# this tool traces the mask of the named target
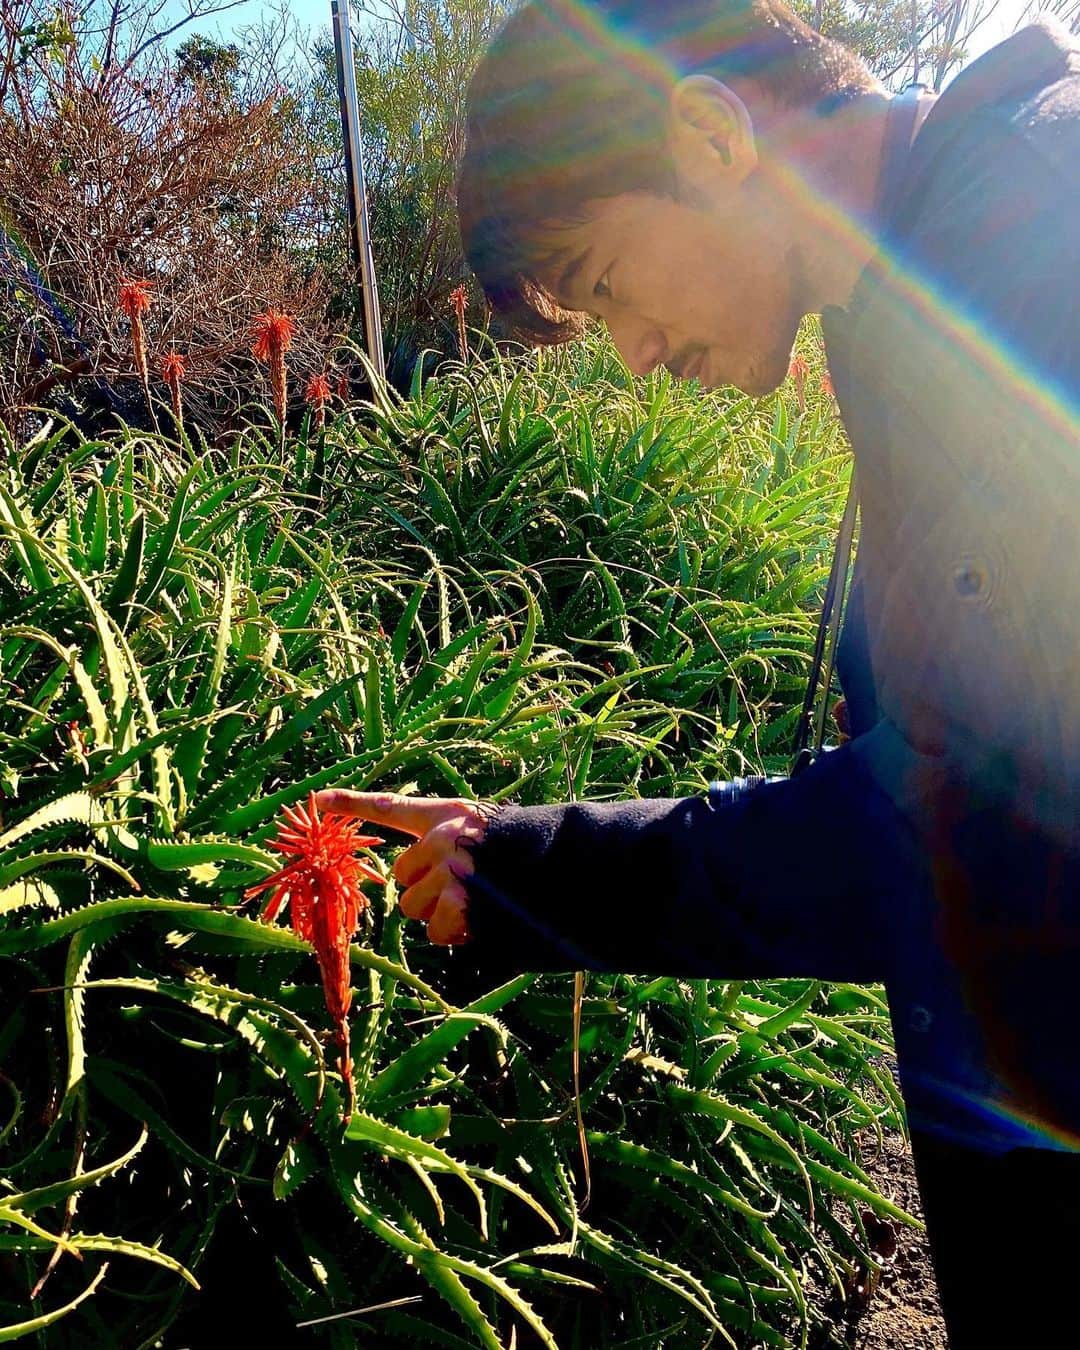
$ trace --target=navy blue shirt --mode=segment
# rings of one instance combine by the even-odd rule
[[[716,978],[796,977],[886,983],[911,1126],[990,1153],[1021,1145],[1080,1149],[1080,900],[1080,558],[1080,352],[1077,283],[1080,272],[1080,52],[1061,28],[1033,25],[974,63],[938,98],[888,193],[878,255],[859,281],[848,308],[822,315],[830,368],[855,456],[862,516],[855,578],[837,664],[854,736],[794,779],[769,782],[724,804],[699,798],[492,808],[468,887],[474,952],[485,965],[536,970],[589,969]]]

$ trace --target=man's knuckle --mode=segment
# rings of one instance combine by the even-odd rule
[[[398,855],[392,866],[392,875],[399,884],[408,885],[418,880],[421,873],[417,873],[418,858],[410,848]]]

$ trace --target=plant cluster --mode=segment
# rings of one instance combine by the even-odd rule
[[[803,1345],[821,1311],[806,1291],[816,1279],[841,1289],[871,1260],[862,1216],[904,1217],[868,1181],[853,1137],[898,1122],[885,1003],[875,990],[798,981],[755,983],[590,976],[581,1007],[581,1109],[592,1174],[588,1205],[572,1094],[570,977],[489,972],[431,949],[399,919],[393,882],[375,890],[348,955],[351,978],[321,971],[305,938],[244,910],[244,894],[273,880],[275,818],[331,784],[528,801],[697,792],[720,770],[779,762],[807,660],[813,617],[844,483],[831,403],[817,394],[801,416],[782,398],[760,405],[680,389],[662,374],[636,386],[608,350],[592,343],[564,353],[449,367],[403,400],[390,394],[282,442],[252,428],[220,448],[123,431],[92,441],[58,419],[22,448],[8,445],[0,498],[0,967],[6,996],[0,1018],[0,1314],[6,1338],[44,1332],[50,1345],[212,1343],[225,1309],[243,1305],[247,1330],[325,1344],[542,1345]]]

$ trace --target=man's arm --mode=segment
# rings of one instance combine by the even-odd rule
[[[467,892],[471,957],[481,964],[520,971],[590,969],[688,977],[755,978],[803,976],[855,982],[881,981],[889,976],[896,927],[918,881],[920,864],[910,826],[866,768],[862,748],[855,743],[830,752],[795,779],[770,782],[717,809],[703,798],[498,808],[471,851],[475,871],[463,880]]]

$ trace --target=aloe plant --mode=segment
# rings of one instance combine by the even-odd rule
[[[0,1017],[0,1252],[0,1337],[47,1334],[59,1347],[99,1336],[150,1347],[172,1326],[191,1340],[222,1300],[220,1235],[253,1214],[275,1251],[257,1294],[324,1344],[509,1345],[513,1333],[549,1346],[804,1344],[816,1314],[809,1277],[838,1284],[866,1253],[856,1218],[865,1207],[902,1220],[857,1162],[856,1133],[898,1124],[901,1104],[887,1069],[888,1016],[878,991],[800,981],[747,984],[590,976],[581,1005],[581,1110],[593,1175],[586,1209],[572,1088],[569,978],[521,976],[489,990],[404,929],[390,884],[352,952],[355,1110],[345,1128],[317,966],[300,938],[257,922],[239,902],[277,864],[266,847],[278,809],[330,784],[531,801],[697,792],[718,772],[783,763],[843,482],[842,449],[830,410],[688,395],[661,376],[636,385],[606,350],[589,343],[566,353],[451,366],[401,401],[390,395],[282,445],[253,427],[222,448],[124,432],[91,442],[58,420],[6,456],[0,491],[0,955],[8,997]]]

